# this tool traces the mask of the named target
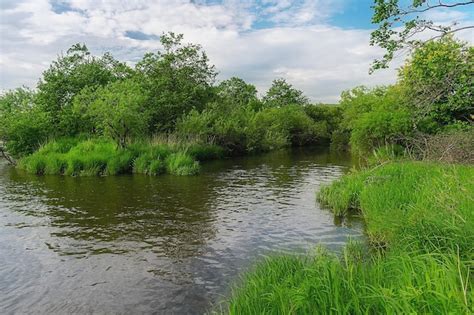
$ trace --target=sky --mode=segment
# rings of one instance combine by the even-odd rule
[[[369,45],[370,32],[375,27],[370,23],[373,0],[241,0],[153,0],[0,0],[0,91],[24,85],[35,88],[42,73],[59,54],[78,42],[85,43],[93,53],[99,55],[109,51],[118,59],[133,65],[147,52],[160,49],[159,40],[161,33],[171,31],[184,34],[185,41],[200,44],[219,71],[218,81],[237,76],[256,86],[260,93],[265,93],[274,78],[284,78],[307,95],[314,102],[337,102],[342,91],[360,85],[372,86],[393,83],[396,79],[397,68],[403,61],[403,56],[394,61],[389,70],[380,70],[369,76],[368,70],[372,61],[384,54],[381,49]],[[433,12],[428,17],[440,22],[456,20],[462,23],[474,22],[474,14],[465,7]],[[473,31],[459,33],[459,37],[474,43]]]

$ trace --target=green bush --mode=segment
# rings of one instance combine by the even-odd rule
[[[302,106],[294,105],[266,108],[256,111],[249,107],[243,106],[229,109],[225,104],[213,104],[201,113],[194,111],[182,118],[178,125],[178,133],[183,136],[197,135],[207,139],[211,139],[218,145],[222,147],[230,154],[248,153],[272,150],[292,145],[302,145],[316,143],[328,137],[328,124],[325,120],[315,121],[308,116]]]

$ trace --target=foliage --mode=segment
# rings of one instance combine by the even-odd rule
[[[37,86],[38,92],[35,102],[42,110],[49,114],[55,135],[61,136],[68,135],[74,135],[78,131],[73,128],[76,124],[70,125],[74,120],[71,116],[73,98],[83,89],[87,87],[94,89],[100,86],[104,86],[110,82],[129,76],[131,71],[125,64],[114,59],[110,54],[106,53],[101,58],[92,56],[87,47],[82,44],[75,44],[69,49],[65,55],[61,55],[43,74],[43,77]]]
[[[148,109],[151,116],[150,129],[160,131],[170,131],[174,129],[176,120],[193,109],[202,110],[207,102],[211,100],[214,92],[212,88],[216,74],[215,67],[209,64],[208,58],[199,45],[182,43],[183,35],[170,33],[161,35],[160,40],[164,50],[156,53],[147,53],[136,67],[138,79],[142,84],[142,89],[150,94],[147,101]]]
[[[219,104],[213,104],[201,112],[194,110],[178,122],[177,130],[182,136],[197,135],[206,139],[211,139],[218,145],[223,147],[228,153],[236,154],[251,152],[267,151],[291,145],[302,145],[316,143],[321,139],[328,136],[327,131],[328,121],[315,121],[307,115],[304,108],[298,105],[289,105],[282,107],[271,107],[256,111],[248,106],[243,106],[232,108]]]
[[[389,63],[394,57],[395,52],[408,48],[421,47],[437,38],[441,38],[461,30],[473,28],[474,25],[469,25],[459,26],[457,21],[453,21],[451,25],[439,24],[425,18],[428,11],[431,13],[445,13],[446,9],[470,5],[474,4],[474,1],[456,1],[448,3],[439,2],[434,4],[426,0],[412,0],[408,1],[390,0],[375,0],[373,8],[374,12],[371,23],[378,24],[378,28],[371,33],[371,45],[377,45],[386,50],[383,58],[374,61],[371,71],[382,68],[387,68]],[[424,32],[432,35],[424,40],[416,34]]]
[[[371,152],[378,147],[393,144],[400,144],[408,148],[413,147],[412,141],[417,138],[424,137],[454,129],[465,128],[472,124],[472,113],[474,101],[473,59],[474,50],[466,44],[447,36],[441,39],[427,43],[413,52],[412,56],[400,70],[398,82],[392,86],[369,89],[365,87],[358,87],[342,93],[340,105],[342,109],[342,120],[339,125],[339,130],[332,131],[333,137],[340,141],[349,140],[353,151],[361,153]]]
[[[217,93],[221,101],[230,104],[234,106],[244,106],[249,104],[249,103],[258,101],[257,94],[257,90],[255,86],[247,83],[243,80],[237,77],[233,77],[220,83],[217,88]]]
[[[378,87],[371,90],[364,87],[357,87],[352,90],[343,93],[340,105],[343,111],[339,134],[342,138],[345,133],[350,135],[347,139],[350,143],[353,151],[362,153],[369,152],[381,146],[403,142],[406,137],[410,135],[412,131],[413,119],[412,113],[406,105],[403,97],[398,86],[390,87]]]
[[[474,48],[469,46],[465,43],[457,41],[448,36],[436,41],[431,41],[415,51],[400,72],[399,83],[409,101],[409,106],[416,116],[417,128],[421,131],[429,133],[437,132],[443,126],[460,121],[472,121],[471,115],[474,109]]]
[[[275,107],[280,107],[288,105],[305,105],[309,103],[308,98],[303,95],[302,91],[295,89],[291,84],[287,83],[285,79],[277,79],[272,82],[272,85],[266,93],[267,94],[263,97],[263,101],[266,106]]]
[[[128,139],[135,137],[143,136],[148,126],[149,116],[145,107],[146,95],[139,84],[132,80],[128,79],[111,83],[94,91],[92,97],[88,94],[92,92],[88,88],[82,92],[78,99],[75,99],[75,111],[82,112],[85,117],[82,121],[93,120],[93,126],[95,131],[102,131],[104,135],[108,136],[115,140],[120,147],[124,148]],[[83,100],[85,99],[92,100],[89,104]]]
[[[20,88],[6,93],[0,97],[0,141],[4,142],[9,154],[17,158],[34,152],[47,138],[52,130],[49,125],[50,116],[46,113],[39,110],[34,105],[35,93],[28,89]]]
[[[326,130],[326,134],[322,134],[318,135],[326,142],[329,142],[334,132],[340,129],[340,125],[342,121],[342,116],[343,112],[342,107],[338,105],[333,105],[317,104],[315,105],[306,105],[304,108],[305,113],[314,121],[319,123],[323,126],[321,128]]]

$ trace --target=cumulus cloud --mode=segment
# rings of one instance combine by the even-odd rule
[[[2,89],[12,88],[23,84],[34,87],[42,72],[57,55],[77,42],[85,42],[94,53],[99,54],[109,50],[118,59],[133,63],[140,59],[145,51],[160,49],[159,37],[163,32],[172,31],[185,34],[185,41],[201,44],[220,71],[219,79],[238,76],[256,85],[261,93],[265,91],[275,77],[285,77],[314,101],[336,102],[341,91],[360,84],[373,85],[393,82],[396,75],[394,68],[368,76],[368,69],[372,60],[382,54],[379,50],[368,45],[370,30],[351,30],[330,26],[327,20],[344,2],[324,0],[304,0],[296,1],[280,0],[242,1],[230,0],[214,1],[164,0],[154,1],[136,0],[132,1],[122,0],[3,0],[0,15],[0,62],[1,72],[0,85]]]

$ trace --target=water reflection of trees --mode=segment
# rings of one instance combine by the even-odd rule
[[[163,176],[153,177],[139,175],[129,176],[101,177],[32,176],[12,170],[6,177],[9,198],[23,206],[14,208],[26,214],[43,217],[46,225],[52,228],[50,234],[53,238],[49,247],[61,254],[91,254],[130,251],[147,249],[170,258],[182,258],[197,255],[208,241],[214,238],[219,227],[215,226],[219,210],[223,207],[239,210],[260,203],[263,197],[277,200],[294,195],[309,176],[319,182],[325,176],[333,179],[335,170],[340,171],[339,165],[350,162],[346,156],[341,156],[323,149],[311,150],[302,149],[295,152],[281,151],[265,155],[213,162],[204,166],[204,172],[201,176],[189,177]],[[326,166],[337,165],[334,170]]]
[[[51,236],[55,237],[61,246],[50,245],[50,248],[64,254],[121,252],[138,249],[149,249],[155,252],[161,252],[167,256],[177,258],[195,255],[206,242],[215,235],[213,214],[207,204],[212,198],[216,183],[211,176],[181,177],[166,176],[158,177],[137,176],[95,177],[86,177],[78,178],[55,176],[38,177],[11,171],[9,177],[9,198],[18,200],[26,196],[32,201],[17,209],[28,215],[43,216],[52,228]],[[33,203],[42,203],[41,208]]]

